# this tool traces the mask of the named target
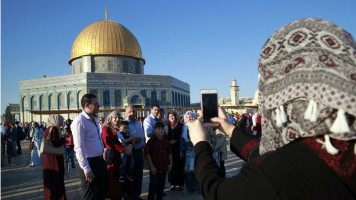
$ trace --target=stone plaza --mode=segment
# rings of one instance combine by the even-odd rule
[[[28,148],[29,141],[23,139],[22,143],[23,151],[22,155],[18,155],[12,159],[16,166],[9,166],[7,162],[7,157],[4,158],[3,165],[1,168],[1,200],[40,200],[44,199],[43,184],[43,166],[27,167],[30,161],[30,152]],[[70,170],[65,172],[65,183],[67,199],[70,200],[80,200],[81,196],[80,181],[78,171],[79,166],[76,160],[76,168]],[[237,174],[245,162],[233,154],[229,149],[229,144],[228,146],[228,160],[225,161],[225,165],[228,178]],[[175,191],[171,191],[169,183],[166,180],[166,187],[165,191],[167,195],[164,199],[174,200],[185,199],[196,200],[203,199],[202,194],[195,195],[188,193],[185,188],[182,192]],[[141,198],[147,199],[149,180],[149,171],[144,169]]]

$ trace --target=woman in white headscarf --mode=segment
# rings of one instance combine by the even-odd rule
[[[190,124],[194,122],[196,119],[196,115],[191,111],[187,111],[184,116],[184,120],[185,124],[182,129],[182,133],[180,145],[180,153],[182,158],[185,158],[185,165],[184,169],[185,173],[185,179],[184,177],[186,187],[188,192],[195,194],[196,194],[200,193],[199,186],[199,184],[194,173],[194,163],[195,157],[194,152],[194,148],[193,144],[190,139],[189,128]]]
[[[46,200],[52,199],[61,200],[65,200],[66,198],[64,180],[64,159],[63,155],[43,154],[43,167],[44,189],[44,195]],[[47,128],[45,132],[43,138],[47,138],[50,133],[50,138],[52,142],[54,147],[59,147],[64,145],[66,141],[62,134],[60,127],[63,125],[64,119],[61,115],[57,114],[55,115],[51,115],[48,117]]]
[[[31,167],[44,164],[43,163],[43,158],[41,153],[40,152],[40,148],[42,140],[44,134],[43,130],[39,125],[37,122],[33,122],[32,125],[30,132],[31,142],[32,149],[30,149],[31,153],[30,164],[29,166]]]
[[[199,118],[190,127],[191,139],[195,146],[196,159],[195,164],[195,171],[202,189],[203,196],[207,199],[350,199],[356,199],[356,148],[355,144],[356,134],[355,130],[356,126],[356,44],[351,35],[343,29],[332,23],[324,20],[312,18],[307,18],[292,22],[281,28],[271,36],[262,49],[259,64],[259,107],[262,117],[262,134],[261,139],[252,137],[243,128],[231,126],[225,118],[221,109],[218,117],[211,120],[220,123],[219,129],[231,137],[230,148],[236,155],[248,162],[242,168],[238,175],[230,178],[224,178],[218,171],[211,154],[211,148],[207,142],[206,133]]]

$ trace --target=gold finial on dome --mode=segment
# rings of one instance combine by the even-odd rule
[[[108,11],[107,13],[108,7],[107,6],[103,7],[105,8],[106,12],[105,11],[106,20],[108,20]]]

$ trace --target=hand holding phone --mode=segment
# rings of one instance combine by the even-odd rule
[[[215,89],[202,89],[201,92],[201,108],[203,115],[203,124],[205,127],[218,126],[218,123],[214,123],[210,121],[210,119],[218,116],[218,97],[217,90]]]

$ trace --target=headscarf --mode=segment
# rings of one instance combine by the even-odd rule
[[[47,123],[47,127],[56,127],[59,133],[59,137],[63,136],[62,135],[61,131],[60,130],[60,126],[62,126],[64,121],[63,115],[62,117],[60,114],[52,114],[50,115],[49,115]]]
[[[189,122],[190,123],[187,119],[187,115],[191,115],[195,121],[196,119],[196,115],[191,111],[187,111],[184,116],[184,121],[187,126],[189,126]]]
[[[58,128],[59,131],[60,127],[61,125],[62,127],[64,120],[63,116],[59,115],[61,114],[52,114],[50,115],[49,115],[47,123],[47,127],[49,127],[53,126]]]
[[[38,129],[40,128],[40,127],[38,123],[36,122],[31,122],[33,123],[35,127],[33,128]]]
[[[120,113],[117,111],[112,111],[106,118],[104,124],[103,122],[103,126],[106,126],[110,128],[115,132],[117,132],[115,133],[119,132],[119,128],[118,124],[113,124],[112,122],[112,118],[117,115],[119,117],[120,117]]]
[[[351,140],[356,139],[355,129],[356,125],[355,119],[356,113],[356,44],[351,35],[347,32],[333,23],[321,19],[307,18],[292,22],[276,31],[263,46],[259,61],[259,109],[262,114],[262,135],[260,149],[261,154],[278,149],[296,139],[302,137],[324,136],[326,150],[331,154],[335,154],[339,151],[331,145],[329,137],[341,140]]]
[[[179,122],[178,114],[176,112],[172,111],[170,111],[168,115],[169,117],[169,115],[173,115],[175,119],[173,123],[172,124],[170,120],[169,119],[169,123],[171,127],[171,129],[174,129],[178,126]]]
[[[34,123],[34,128],[32,129],[30,133],[30,137],[32,137],[36,139],[37,139],[38,133],[40,130],[39,124],[36,122],[32,122],[33,125]]]

